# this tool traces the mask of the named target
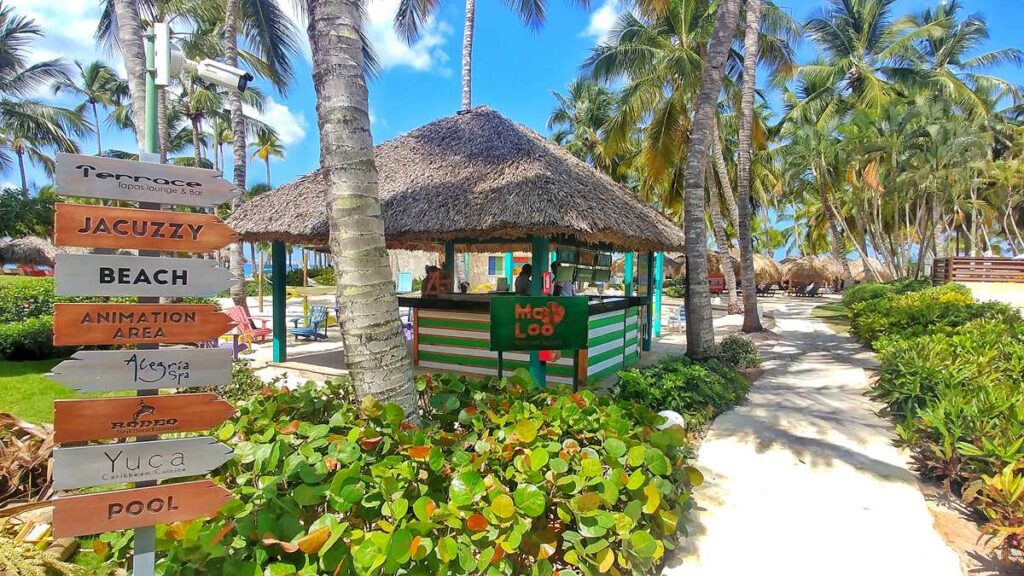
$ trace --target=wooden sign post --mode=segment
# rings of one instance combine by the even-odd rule
[[[216,260],[104,255],[84,255],[58,254],[56,258],[55,282],[57,295],[78,296],[90,295],[105,296],[213,296],[229,288],[233,277],[227,269],[218,265]]]
[[[54,304],[54,346],[121,344],[199,343],[215,339],[232,328],[233,321],[213,305],[149,304],[63,304]]]
[[[56,400],[54,418],[55,442],[60,444],[110,439],[118,439],[172,433],[192,432],[211,429],[233,415],[236,411],[234,406],[213,393],[186,394],[139,397],[106,398],[91,400]]]
[[[185,348],[167,348],[158,350],[78,351],[71,358],[54,367],[48,377],[80,392],[92,392],[126,390],[152,390],[204,386],[218,386],[231,382],[231,351],[223,348],[191,349]]]
[[[58,203],[55,207],[55,220],[54,237],[55,245],[120,249],[127,248],[161,251],[207,252],[219,249],[238,239],[235,232],[213,215]]]
[[[214,514],[231,499],[232,493],[208,480],[67,497],[54,498],[53,523],[53,535],[57,538],[81,536],[151,526],[157,524],[188,520]]]
[[[59,193],[64,196],[97,198],[152,203],[199,206],[215,206],[230,200],[241,193],[234,185],[221,178],[218,171],[191,167],[114,159],[101,157],[58,153],[56,159],[55,178]]]
[[[230,459],[233,453],[232,449],[210,437],[196,437],[139,442],[119,443],[77,447],[60,447],[54,449],[53,476],[54,489],[62,490],[136,482],[154,481],[206,474]],[[143,400],[137,412],[144,411],[152,406]]]

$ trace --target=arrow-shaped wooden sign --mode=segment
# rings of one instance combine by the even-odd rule
[[[57,538],[81,536],[188,520],[213,515],[233,497],[229,491],[207,479],[199,481],[85,495],[54,498],[53,535]]]
[[[63,385],[81,392],[92,392],[122,390],[145,390],[202,386],[219,386],[231,382],[231,350],[224,348],[194,349],[188,348],[163,348],[154,350],[78,351],[69,359],[55,366],[47,376]]]
[[[54,243],[59,246],[72,246],[106,248],[130,248],[161,251],[208,252],[222,248],[237,239],[235,232],[213,215],[203,214],[107,207],[60,203],[55,206]]]
[[[60,490],[134,482],[153,481],[190,476],[202,475],[218,467],[233,456],[232,449],[209,436],[187,438],[59,448],[53,450],[53,488]],[[141,412],[150,404],[138,408]]]
[[[55,401],[54,426],[55,440],[58,444],[109,439],[116,439],[172,433],[193,432],[213,428],[234,414],[236,410],[234,406],[213,392],[156,396],[105,398]]]
[[[56,258],[55,282],[57,295],[76,296],[211,296],[229,288],[232,280],[232,274],[214,260],[110,255],[88,255],[58,254]]]
[[[96,198],[178,205],[203,206],[216,206],[240,194],[233,184],[222,178],[218,171],[198,168],[73,154],[58,154],[56,160],[55,180],[60,194],[64,196]]]
[[[206,342],[217,338],[232,328],[233,324],[229,317],[212,305],[151,304],[81,304],[59,303],[54,305],[54,333],[53,342],[55,346],[95,345],[102,344],[161,344]]]

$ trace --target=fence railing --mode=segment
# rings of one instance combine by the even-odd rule
[[[1024,260],[1015,260],[1007,258],[991,258],[953,257],[934,261],[932,271],[932,278],[934,285],[949,282],[995,282],[1024,283]]]

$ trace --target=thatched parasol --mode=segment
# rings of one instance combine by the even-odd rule
[[[892,280],[892,274],[876,259],[872,257],[868,257],[865,263],[865,259],[859,259],[851,262],[850,267],[852,276],[855,281],[862,282],[866,281],[865,264],[873,271],[877,280],[884,282]]]
[[[529,248],[528,239],[539,234],[557,241],[600,244],[622,251],[682,250],[685,240],[682,229],[619,185],[541,135],[483,106],[435,121],[375,148],[387,248],[437,249],[439,241],[467,239],[508,240],[498,244],[475,243],[458,249],[492,252]],[[325,245],[329,239],[325,182],[320,170],[254,198],[237,209],[227,223],[247,241],[282,241],[294,244]]]
[[[832,276],[831,272],[822,261],[812,256],[807,256],[800,259],[793,260],[785,265],[783,269],[783,279],[792,283],[808,284],[812,282],[820,283],[829,281]]]
[[[824,255],[817,258],[828,272],[828,281],[835,282],[844,278],[844,269],[842,263],[831,255]]]
[[[29,236],[13,240],[0,249],[0,264],[6,264],[10,263],[31,266],[37,266],[42,265],[53,266],[58,249],[46,239],[34,236]]]
[[[758,283],[773,282],[778,282],[782,280],[782,270],[777,262],[767,256],[760,254],[753,254],[755,278]]]

